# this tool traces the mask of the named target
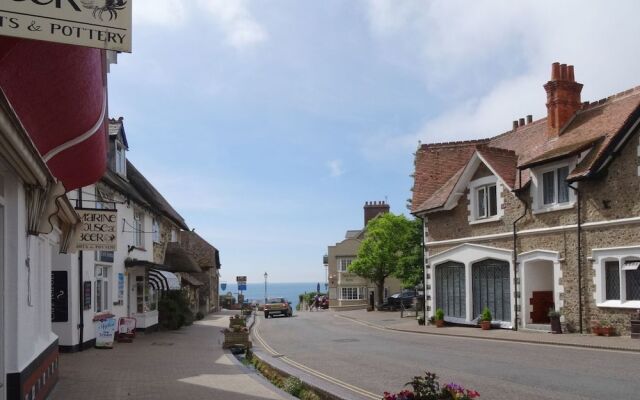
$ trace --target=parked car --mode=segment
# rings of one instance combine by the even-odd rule
[[[400,309],[401,305],[405,308],[409,308],[413,304],[415,297],[416,299],[417,294],[415,290],[405,290],[400,293],[393,294],[387,298],[386,304],[389,308],[394,309]]]
[[[288,317],[292,316],[292,308],[290,302],[284,298],[280,297],[268,298],[267,302],[264,306],[264,314],[266,319],[275,314],[279,314]]]

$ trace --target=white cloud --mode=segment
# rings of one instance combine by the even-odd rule
[[[596,100],[637,85],[640,55],[631,51],[640,32],[634,17],[640,12],[640,4],[636,1],[620,1],[615,3],[572,1],[532,1],[506,2],[502,1],[464,2],[451,0],[421,1],[370,0],[366,3],[372,35],[381,45],[381,50],[387,60],[421,77],[427,90],[440,105],[438,114],[427,118],[421,128],[414,132],[397,132],[365,142],[365,151],[379,156],[404,154],[415,149],[417,141],[430,142],[458,140],[496,135],[511,128],[511,121],[533,113],[534,120],[546,116],[544,84],[549,79],[551,63],[557,61],[575,65],[577,80],[584,84],[582,100]]]
[[[244,0],[200,0],[196,1],[176,0],[136,0],[133,10],[134,16],[134,28],[136,24],[147,25],[154,25],[173,28],[183,26],[193,14],[202,15],[213,21],[223,34],[226,43],[236,49],[248,48],[264,42],[268,37],[266,30],[258,22],[251,11],[248,2]]]
[[[331,160],[326,163],[327,168],[328,167],[330,174],[331,177],[338,177],[344,174],[345,171],[343,167],[342,162],[341,160],[335,159],[336,160]]]
[[[187,18],[188,14],[185,0],[136,0],[133,6],[133,21],[134,29],[139,24],[157,25],[174,27],[183,25]]]
[[[255,20],[249,8],[247,1],[243,0],[199,0],[198,3],[215,21],[224,34],[228,44],[237,49],[254,46],[263,42],[267,39],[267,33],[263,27]]]

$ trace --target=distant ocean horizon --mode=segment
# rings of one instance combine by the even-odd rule
[[[299,294],[316,292],[318,282],[292,282],[288,283],[282,282],[267,282],[267,297],[283,297],[290,301],[294,310],[299,301]],[[246,300],[260,300],[264,301],[265,295],[265,287],[264,283],[247,283],[247,290],[242,292]],[[238,293],[238,285],[234,282],[228,283],[224,290],[220,286],[220,296],[230,292],[236,297]],[[324,282],[320,282],[320,291],[325,292]]]

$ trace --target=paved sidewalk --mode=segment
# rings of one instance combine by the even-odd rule
[[[60,380],[49,399],[56,400],[90,399],[95,400],[136,399],[161,400],[188,399],[228,399],[247,400],[270,399],[292,399],[258,375],[242,365],[231,355],[221,349],[223,338],[221,329],[228,326],[228,313],[211,315],[189,327],[174,331],[138,335],[133,343],[116,343],[114,349],[108,350],[91,349],[80,353],[62,354],[60,358]]]
[[[478,328],[457,326],[449,326],[442,328],[428,325],[420,327],[414,317],[400,318],[400,312],[368,312],[364,310],[346,311],[336,312],[336,316],[352,319],[378,328],[417,333],[486,339],[519,342],[544,344],[603,349],[636,352],[640,352],[640,340],[632,339],[628,336],[605,337],[588,334],[555,334],[523,330],[515,331],[503,329],[495,329],[484,331]]]

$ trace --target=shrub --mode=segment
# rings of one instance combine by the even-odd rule
[[[488,307],[485,306],[480,317],[480,320],[483,321],[492,321],[492,316],[491,312]]]
[[[301,380],[296,377],[292,376],[289,376],[284,382],[283,390],[292,395],[298,397],[303,389],[303,385]]]
[[[454,383],[450,383],[443,385],[440,384],[435,373],[425,372],[425,376],[416,376],[409,382],[405,385],[411,386],[413,390],[404,390],[398,393],[394,393],[384,392],[383,400],[472,400],[480,397],[480,394],[474,390],[466,389],[460,385]]]
[[[195,317],[197,321],[198,320],[202,320],[204,318],[204,314],[201,312],[197,312]]]
[[[435,310],[435,320],[444,320],[444,313],[443,309],[439,308]]]
[[[163,293],[158,305],[159,317],[159,323],[165,328],[175,330],[185,325],[190,325],[193,321],[194,316],[189,307],[189,302],[185,293],[180,290],[171,290]]]

